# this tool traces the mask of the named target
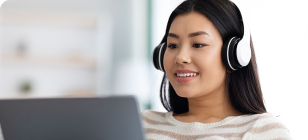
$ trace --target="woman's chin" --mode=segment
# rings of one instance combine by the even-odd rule
[[[187,92],[177,92],[177,95],[183,98],[191,98],[195,96],[194,94]]]

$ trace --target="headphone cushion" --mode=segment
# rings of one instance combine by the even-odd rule
[[[153,52],[152,57],[152,61],[155,68],[159,70],[159,64],[158,60],[159,62],[158,56],[160,48],[160,45],[159,45],[157,46],[156,46]]]
[[[166,51],[166,47],[165,43],[162,43],[156,47],[155,48],[153,52],[152,57],[153,64],[155,68],[164,72],[163,60],[165,51]]]
[[[161,70],[161,71],[165,72],[165,71],[163,63],[164,56],[167,46],[164,42],[161,46],[162,47],[160,53],[160,64],[161,68],[160,66]]]
[[[223,44],[222,51],[222,58],[223,62],[227,68],[232,70],[236,70],[242,67],[239,63],[237,59],[236,48],[237,50],[237,45],[240,40],[240,38],[234,37],[233,37],[229,39]]]

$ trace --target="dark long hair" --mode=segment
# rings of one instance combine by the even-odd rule
[[[239,10],[233,3],[228,0],[186,0],[177,7],[171,14],[168,21],[166,31],[161,43],[167,42],[167,35],[169,31],[171,24],[177,15],[181,14],[185,14],[189,13],[193,11],[198,12],[206,16],[215,26],[219,32],[222,38],[224,43],[230,38],[235,36],[239,37],[243,37],[243,24],[241,15]],[[231,73],[227,73],[225,80],[226,82],[225,84],[228,89],[228,93],[227,97],[229,102],[234,109],[242,113],[247,114],[255,114],[267,112],[263,102],[263,97],[260,85],[259,80],[255,55],[251,37],[250,40],[251,44],[252,56],[250,62],[247,66],[239,69]],[[178,96],[173,88],[166,75],[165,72],[161,84],[160,95],[161,101],[163,105],[167,111],[172,111],[177,114],[185,113],[189,110],[188,106],[188,102],[187,98],[182,97]],[[168,90],[168,93],[165,91]]]

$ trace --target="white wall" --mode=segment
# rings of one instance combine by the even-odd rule
[[[253,7],[253,15],[251,23],[252,36],[254,42],[261,83],[267,109],[275,115],[280,115],[279,117],[289,129],[293,139],[308,139],[307,130],[303,127],[308,125],[308,113],[305,111],[308,106],[308,102],[306,100],[308,96],[308,89],[306,88],[308,76],[306,71],[308,67],[308,55],[305,53],[308,51],[306,42],[308,29],[308,20],[306,16],[308,12],[308,2],[302,0],[286,1],[270,0],[272,1],[255,2],[259,5]]]

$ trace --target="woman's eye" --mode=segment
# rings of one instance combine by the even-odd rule
[[[200,48],[207,45],[204,44],[195,44],[192,46],[196,48]]]
[[[173,49],[173,48],[177,48],[178,46],[175,44],[172,44],[168,45],[168,48]]]

